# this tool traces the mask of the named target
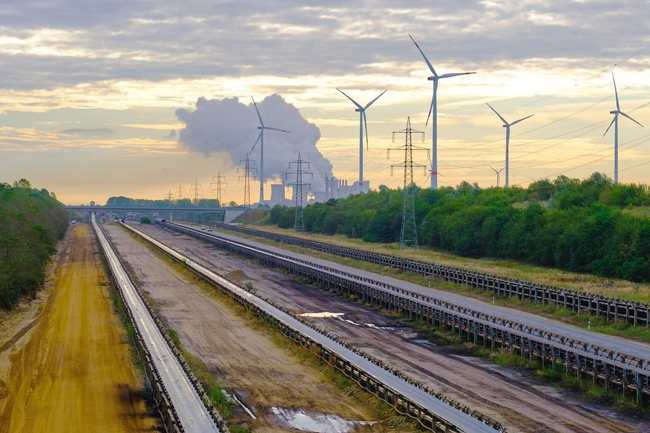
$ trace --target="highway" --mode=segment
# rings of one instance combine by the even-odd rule
[[[366,373],[377,381],[392,389],[399,394],[455,426],[457,431],[468,432],[486,432],[494,433],[494,429],[486,424],[458,410],[432,395],[395,375],[323,334],[302,323],[290,315],[243,289],[203,266],[153,238],[127,225],[127,227],[169,255],[180,261],[184,261],[187,266],[221,286],[245,299],[256,307],[271,315],[277,320],[309,338],[318,344],[337,354],[341,358]]]
[[[138,330],[142,336],[157,370],[158,375],[164,386],[181,426],[185,432],[216,433],[220,432],[180,364],[174,355],[143,302],[106,238],[96,222],[93,214],[92,223],[112,272],[123,293],[127,306],[131,311]]]
[[[288,256],[300,262],[308,263],[362,279],[375,281],[391,286],[411,292],[423,297],[432,297],[437,300],[511,322],[517,325],[535,328],[563,337],[569,345],[571,339],[609,350],[617,354],[625,354],[627,359],[633,357],[644,360],[645,369],[650,369],[650,345],[589,331],[532,314],[494,305],[452,293],[425,287],[387,276],[366,271],[276,247],[220,232],[207,233],[190,226],[182,226],[195,230],[202,235],[229,240],[261,250],[284,256]]]

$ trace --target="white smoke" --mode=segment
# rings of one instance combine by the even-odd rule
[[[299,152],[303,160],[312,163],[308,169],[305,165],[304,170],[313,172],[313,182],[307,175],[302,181],[312,184],[312,191],[324,191],[324,177],[332,174],[332,163],[321,154],[316,145],[321,136],[320,131],[317,126],[307,121],[292,104],[288,104],[281,96],[274,94],[256,103],[266,126],[287,130],[292,133],[265,130],[264,136],[265,180],[280,180],[285,183],[284,173],[296,170],[295,163],[289,167],[289,162],[297,160]],[[236,166],[246,155],[253,146],[259,134],[259,121],[252,102],[246,105],[235,98],[214,99],[209,100],[201,96],[196,103],[196,109],[192,111],[181,109],[176,110],[176,117],[186,125],[179,133],[179,141],[192,151],[202,153],[207,157],[214,153],[227,153]],[[258,143],[250,158],[256,161],[256,167],[260,165],[260,144]],[[296,180],[290,177],[289,182]]]

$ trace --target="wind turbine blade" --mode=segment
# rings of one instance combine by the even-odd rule
[[[517,120],[511,123],[510,126],[514,125],[535,115],[533,114],[528,116],[527,116],[523,118]]]
[[[432,96],[432,100],[431,103],[430,108],[425,126],[427,126],[432,112],[434,101],[435,96]]]
[[[619,112],[621,115],[636,123],[640,126],[642,127],[644,126],[637,121],[625,113],[623,112]]]
[[[612,71],[612,76],[615,90],[616,106],[618,111],[620,111],[620,107],[619,100],[617,92],[617,89],[613,72]]]
[[[614,117],[612,121],[603,135],[603,137],[606,135],[609,130],[616,120],[617,118],[618,112]]]
[[[364,110],[368,108],[378,99],[388,90],[384,90],[381,94],[367,104],[364,108]]]
[[[277,128],[271,127],[264,127],[264,129],[277,131],[281,132],[290,133],[290,131]]]
[[[250,155],[255,148],[261,137],[263,133],[263,128],[261,131],[260,129],[260,134],[259,134],[257,139],[254,144],[254,145],[249,153]]]
[[[447,73],[440,76],[438,77],[441,78],[446,78],[464,75],[476,74],[476,72],[463,72],[461,73]]]
[[[508,123],[493,107],[488,103],[486,103],[491,110],[503,121],[504,125],[508,125]]]
[[[337,90],[345,96],[356,106],[357,106],[359,110],[363,110],[363,107],[355,101],[342,91],[340,89],[336,88],[336,90]]]
[[[439,77],[438,76],[435,70],[430,62],[414,39],[413,39],[411,35],[409,33],[409,36],[414,43],[417,48],[420,52],[426,63],[431,71],[435,77]]]
[[[258,116],[261,126],[264,127],[264,126],[260,113],[256,104],[253,97],[251,95],[251,98],[253,101],[254,106]]]
[[[363,121],[365,128],[365,135],[366,137],[367,151],[369,147],[368,138],[368,131],[366,114],[365,109],[363,112],[362,110]]]

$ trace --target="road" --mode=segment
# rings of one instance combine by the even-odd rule
[[[154,431],[158,421],[150,415],[144,399],[145,391],[143,379],[134,365],[123,327],[114,313],[106,275],[97,253],[97,244],[88,224],[77,224],[70,229],[58,247],[58,257],[44,294],[45,298],[36,316],[10,335],[0,335],[0,383],[6,382],[5,392],[0,392],[0,432],[33,433],[39,432],[84,433],[88,431],[118,433],[138,431]]]

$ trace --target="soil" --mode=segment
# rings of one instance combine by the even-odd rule
[[[123,328],[113,309],[107,278],[99,258],[96,242],[90,226],[86,224],[75,224],[68,232],[58,248],[58,254],[51,267],[47,285],[34,301],[22,303],[16,311],[5,314],[0,331],[0,432],[114,432],[157,431],[158,420],[150,415],[144,396],[144,387],[141,375],[135,367]]]
[[[137,280],[139,288],[153,304],[161,318],[168,326],[176,331],[183,346],[192,355],[200,358],[222,387],[233,393],[256,415],[257,419],[253,419],[242,410],[234,413],[228,422],[237,424],[243,421],[256,432],[268,433],[296,431],[287,427],[286,420],[276,414],[305,409],[313,413],[335,415],[346,420],[359,421],[372,421],[372,414],[369,408],[361,406],[356,399],[339,391],[316,369],[303,364],[286,342],[283,347],[270,339],[268,333],[262,329],[254,329],[249,321],[230,306],[226,305],[214,289],[203,290],[183,276],[155,255],[132,235],[117,225],[105,224],[104,229]],[[374,425],[370,431],[385,431],[382,426]],[[368,426],[357,426],[355,431],[367,431]]]
[[[298,314],[330,312],[344,314],[337,317],[308,317],[320,328],[333,333],[372,355],[382,359],[407,375],[482,413],[499,421],[511,432],[649,432],[650,428],[641,422],[624,416],[565,392],[559,391],[515,370],[494,365],[479,358],[465,355],[452,347],[436,345],[423,338],[403,320],[387,316],[340,297],[299,282],[283,274],[266,269],[259,265],[228,254],[204,243],[152,226],[139,225],[137,227],[198,262],[223,275],[228,275],[242,284],[251,283],[256,291]]]

